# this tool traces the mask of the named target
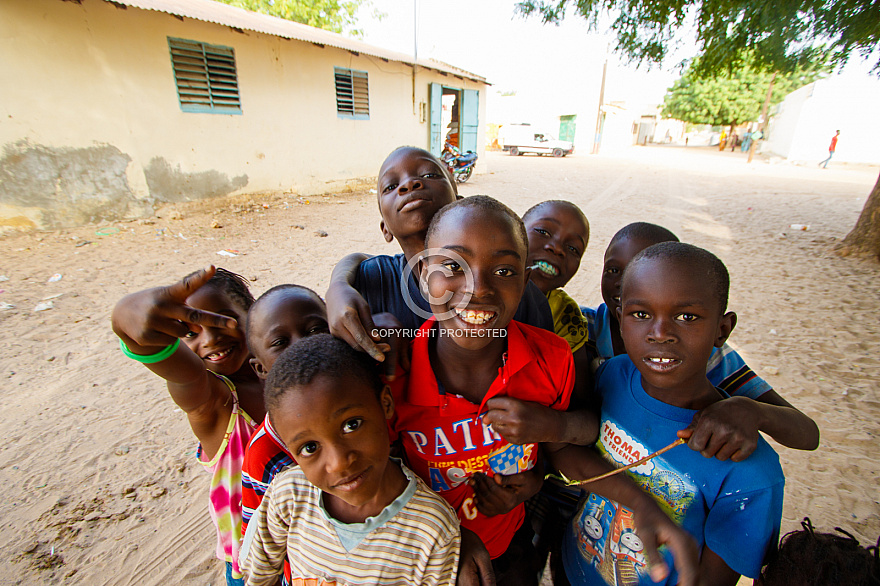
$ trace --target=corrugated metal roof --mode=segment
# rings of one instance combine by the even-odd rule
[[[158,11],[181,17],[185,17],[246,30],[323,45],[327,45],[357,53],[413,65],[413,58],[405,54],[383,49],[342,35],[275,17],[253,12],[211,0],[105,0],[113,3],[148,10]],[[487,83],[484,77],[435,60],[420,59],[416,62],[418,66],[466,78],[479,82]]]

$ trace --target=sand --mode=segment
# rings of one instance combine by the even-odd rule
[[[213,556],[214,536],[207,510],[208,477],[194,459],[196,443],[181,411],[170,401],[162,381],[121,354],[108,322],[113,304],[127,292],[172,282],[194,269],[214,262],[251,278],[254,294],[286,281],[304,284],[323,294],[334,262],[349,252],[395,253],[397,247],[382,241],[374,195],[366,193],[300,198],[293,194],[267,194],[165,208],[147,220],[0,238],[1,304],[2,338],[0,360],[0,481],[7,491],[0,508],[0,555],[5,568],[0,584],[174,585],[223,585],[222,566]],[[713,250],[727,264],[732,276],[731,307],[740,317],[731,340],[750,364],[786,398],[817,421],[822,433],[821,447],[813,453],[777,447],[787,478],[783,531],[792,530],[808,514],[820,529],[840,526],[870,544],[880,535],[878,436],[880,432],[880,352],[880,266],[875,261],[836,257],[831,248],[853,225],[878,174],[878,168],[831,165],[828,171],[760,160],[748,166],[743,155],[702,148],[643,147],[616,154],[559,159],[486,154],[490,173],[474,177],[460,189],[464,195],[483,193],[500,198],[519,212],[544,199],[561,198],[577,202],[590,218],[593,234],[580,271],[566,289],[580,303],[598,305],[601,258],[611,235],[629,221],[644,220],[664,224],[685,240]],[[231,258],[216,254],[225,248],[241,253]],[[34,311],[40,302],[52,302],[50,310]],[[789,228],[791,224],[810,225],[806,231]]]

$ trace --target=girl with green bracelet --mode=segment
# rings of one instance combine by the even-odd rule
[[[198,459],[213,475],[210,508],[218,533],[217,556],[227,563],[227,583],[231,586],[244,584],[237,563],[241,531],[241,487],[240,476],[244,451],[256,426],[265,416],[262,383],[248,362],[251,355],[247,346],[244,328],[247,313],[254,300],[243,278],[226,270],[210,267],[192,274],[170,286],[153,288],[128,295],[118,302],[112,314],[112,325],[125,355],[141,363],[165,380],[172,399],[186,414],[192,429],[199,441]]]

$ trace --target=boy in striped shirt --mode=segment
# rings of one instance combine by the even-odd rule
[[[240,562],[249,586],[274,585],[285,558],[291,565],[291,583],[304,586],[365,585],[454,585],[460,546],[459,522],[453,509],[399,461],[391,459],[387,421],[395,412],[390,389],[382,384],[370,358],[329,335],[318,334],[290,346],[275,362],[265,385],[266,405],[276,430],[299,464],[276,475],[250,522],[242,546]]]

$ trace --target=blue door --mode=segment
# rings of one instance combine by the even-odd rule
[[[477,137],[479,125],[479,92],[476,90],[461,90],[461,105],[459,109],[460,129],[460,148],[462,152],[472,151],[477,152]]]

